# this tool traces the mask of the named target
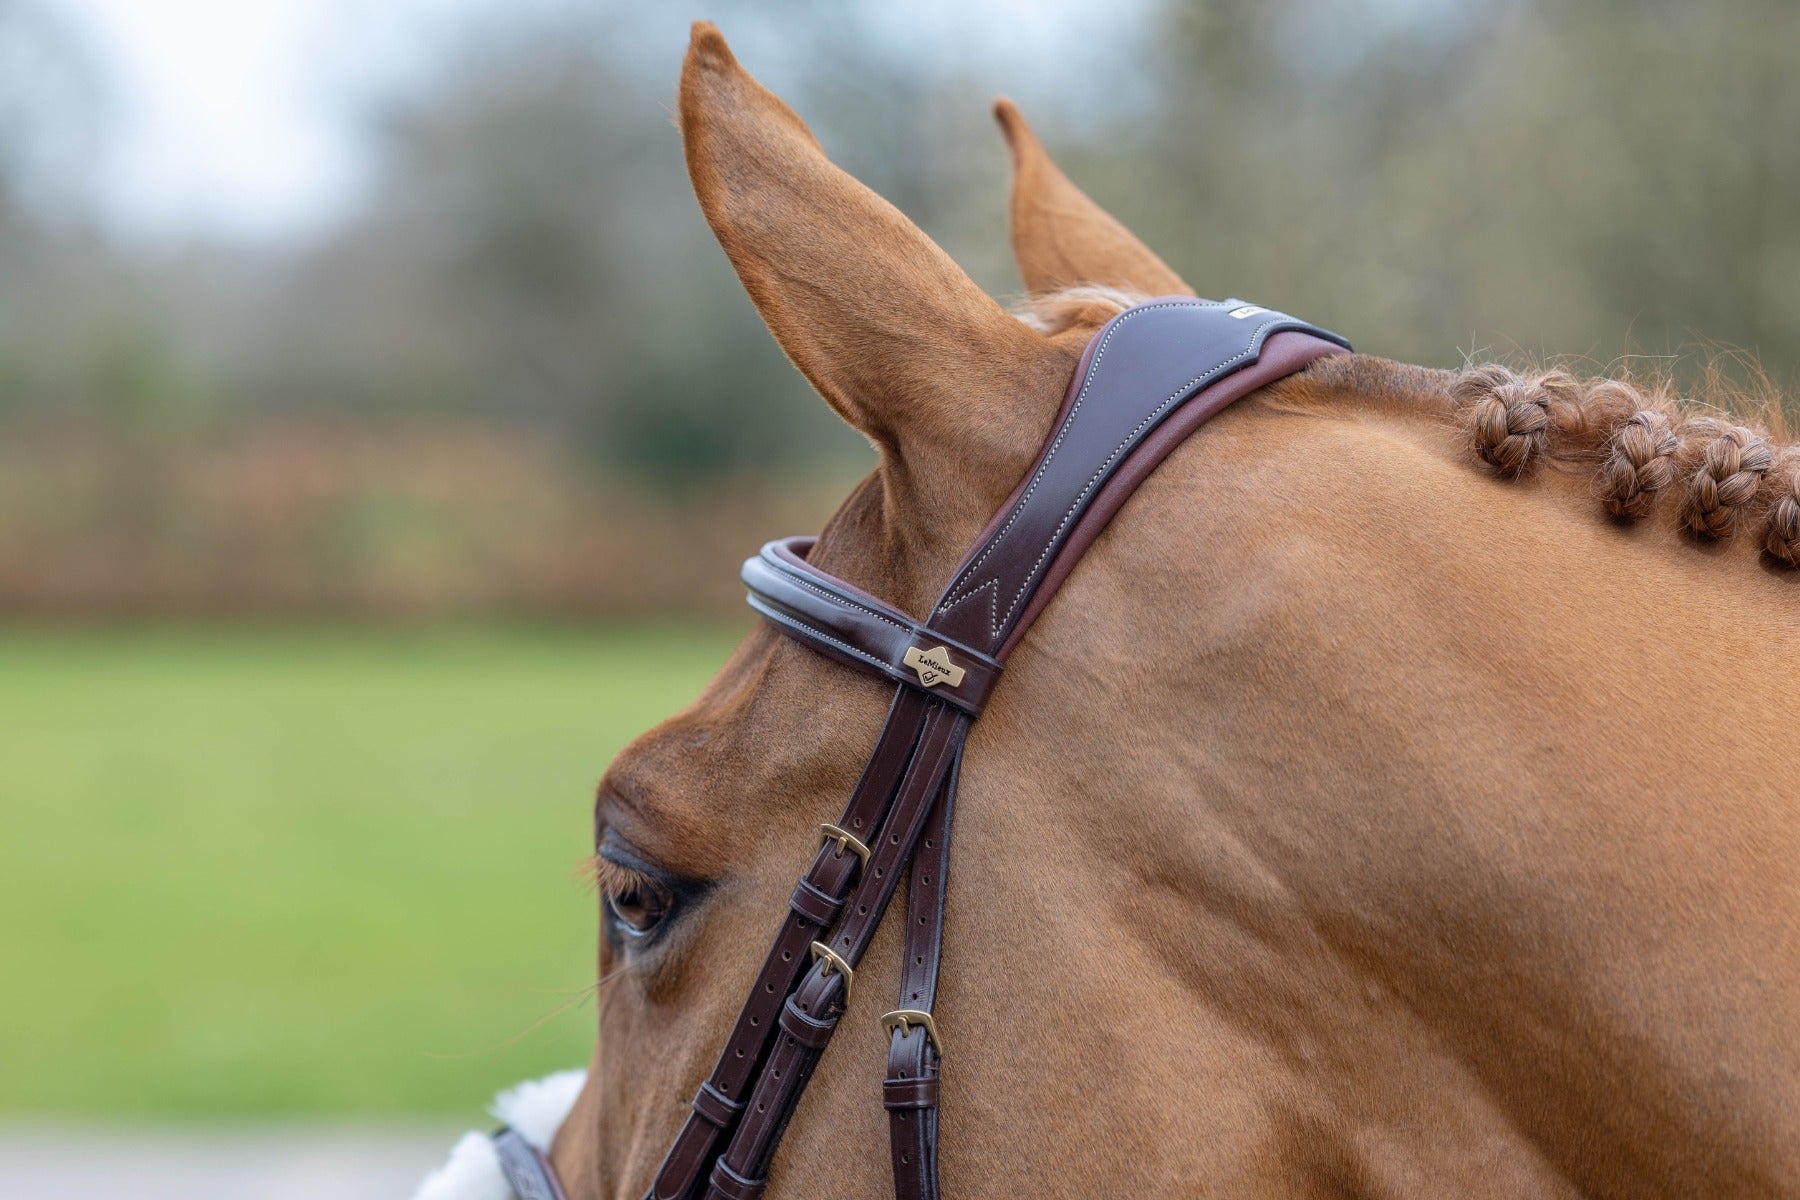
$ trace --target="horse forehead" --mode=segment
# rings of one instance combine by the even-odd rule
[[[803,809],[813,793],[843,786],[855,773],[884,711],[887,689],[758,628],[691,705],[634,740],[613,760],[600,787],[598,819],[624,832],[638,849],[677,869],[710,869],[717,864],[695,860],[717,856],[708,848],[749,836],[792,810]]]

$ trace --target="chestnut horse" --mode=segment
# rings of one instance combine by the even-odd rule
[[[1249,396],[1179,448],[1121,511],[1020,646],[966,749],[938,1021],[943,1032],[941,1172],[950,1197],[1800,1195],[1800,749],[1792,675],[1800,650],[1792,577],[1778,569],[1800,536],[1797,462],[1763,436],[1628,384],[1480,367],[1453,373],[1341,355]],[[827,524],[813,561],[901,607],[921,612],[1037,453],[1086,340],[1132,298],[1192,289],[1059,172],[1011,104],[995,110],[1013,153],[1013,244],[1034,311],[1010,316],[899,212],[831,164],[800,119],[741,68],[715,29],[697,25],[682,75],[678,113],[692,182],[707,220],[777,341],[834,411],[877,446],[879,465]],[[598,1048],[552,1157],[574,1200],[640,1198],[735,1014],[794,885],[866,759],[892,689],[758,628],[689,709],[638,739],[606,772],[595,810],[605,919]],[[891,1195],[881,1082],[888,1038],[852,1006],[775,1158],[770,1195],[831,1198]],[[860,994],[892,994],[899,932],[889,920],[866,958]]]

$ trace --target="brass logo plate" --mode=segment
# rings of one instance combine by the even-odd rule
[[[943,684],[953,687],[960,686],[965,675],[965,669],[954,665],[945,646],[923,651],[917,647],[908,647],[903,658],[904,664],[914,669],[917,673],[923,686],[927,688]]]

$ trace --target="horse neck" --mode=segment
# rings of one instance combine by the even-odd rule
[[[1435,1134],[1505,1121],[1560,1173],[1594,1188],[1681,1179],[1707,1191],[1779,1151],[1800,1067],[1800,815],[1787,797],[1800,768],[1789,683],[1774,665],[1796,661],[1790,590],[1745,548],[1708,555],[1654,529],[1628,533],[1605,522],[1574,479],[1507,484],[1479,473],[1428,404],[1348,403],[1245,404],[1219,418],[1143,487],[1022,645],[970,749],[960,845],[985,848],[964,908],[1003,904],[1005,887],[1037,889],[1042,918],[1033,930],[991,924],[992,956],[1014,974],[1037,952],[1058,969],[1009,975],[1006,984],[1066,994],[1133,970],[1187,989],[1177,1002],[1151,988],[1138,1000],[1172,1022],[1198,1010],[1279,1050],[1308,1086],[1379,1109],[1429,1075],[1445,1087]]]

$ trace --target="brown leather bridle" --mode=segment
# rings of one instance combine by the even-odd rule
[[[663,1162],[645,1200],[753,1200],[764,1192],[770,1162],[808,1080],[853,997],[856,969],[904,872],[909,878],[899,1005],[879,1018],[891,1038],[882,1098],[888,1111],[895,1192],[899,1200],[936,1200],[938,1084],[945,1046],[933,1015],[944,929],[952,817],[964,739],[1000,676],[1007,656],[1113,514],[1168,453],[1205,421],[1241,396],[1350,346],[1343,338],[1284,314],[1234,300],[1218,302],[1179,297],[1154,301],[1121,312],[1090,341],[1039,459],[967,554],[924,623],[809,564],[810,538],[771,542],[742,568],[750,604],[776,627],[833,658],[898,684],[883,730],[840,819],[822,826],[818,852],[793,891],[780,929],[711,1073],[700,1085],[686,1120]],[[520,1200],[557,1200],[563,1195],[545,1158],[507,1143],[502,1165]]]

